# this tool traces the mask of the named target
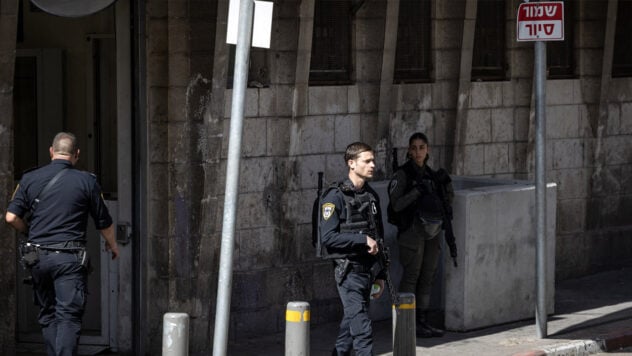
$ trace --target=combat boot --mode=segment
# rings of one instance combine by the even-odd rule
[[[419,338],[442,337],[444,334],[444,330],[431,326],[426,320],[425,313],[420,313],[417,318],[416,327],[416,336]]]

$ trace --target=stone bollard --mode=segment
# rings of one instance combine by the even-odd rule
[[[310,352],[310,307],[308,302],[288,302],[286,310],[286,324],[285,347],[285,356],[309,356]]]
[[[416,353],[416,330],[415,315],[416,309],[415,295],[412,293],[399,293],[399,305],[393,305],[393,356],[414,356]]]
[[[189,315],[186,313],[165,313],[163,319],[163,329],[162,352],[162,356],[184,356],[188,355],[188,345],[189,323]]]

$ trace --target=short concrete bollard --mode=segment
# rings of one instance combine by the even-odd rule
[[[416,353],[416,330],[415,315],[416,309],[415,295],[412,293],[399,293],[399,305],[393,305],[393,356],[414,356]]]
[[[184,356],[188,355],[189,314],[184,313],[165,313],[163,319],[163,329],[162,352],[162,356]]]
[[[310,307],[308,302],[288,302],[286,310],[286,323],[285,346],[285,356],[310,356]]]

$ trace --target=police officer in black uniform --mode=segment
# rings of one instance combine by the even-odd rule
[[[86,298],[87,268],[87,258],[85,250],[87,221],[89,214],[106,241],[106,248],[111,251],[113,260],[119,255],[111,218],[102,196],[100,187],[94,175],[73,168],[79,158],[79,151],[74,134],[61,132],[56,135],[50,148],[51,163],[47,165],[24,174],[13,195],[5,216],[6,221],[18,231],[28,235],[28,247],[34,250],[35,258],[31,270],[35,299],[40,308],[38,319],[46,345],[48,355],[76,355]],[[47,185],[56,175],[55,182],[42,192]],[[24,217],[31,212],[30,221]]]
[[[380,268],[376,271],[378,247],[376,240],[377,236],[382,236],[381,212],[377,193],[365,182],[373,176],[375,165],[374,154],[371,147],[361,142],[356,142],[348,146],[344,157],[349,169],[348,177],[342,183],[335,183],[325,192],[321,201],[319,227],[321,242],[324,248],[325,258],[333,259],[335,263],[335,277],[344,312],[333,355],[350,355],[352,348],[357,356],[373,355],[372,326],[368,313],[370,297],[379,298],[384,288],[384,271]],[[373,283],[379,285],[379,290],[371,296]],[[378,224],[372,228],[369,217]],[[373,218],[367,215],[373,213]]]
[[[399,290],[403,293],[414,293],[416,300],[416,332],[418,337],[439,337],[443,335],[444,331],[431,325],[427,320],[426,316],[429,306],[432,282],[438,265],[441,245],[439,235],[442,228],[443,217],[442,202],[438,193],[439,183],[435,172],[427,165],[429,148],[427,135],[418,132],[413,134],[409,140],[408,156],[409,160],[396,171],[389,185],[390,207],[400,216],[398,227],[398,240],[400,260],[404,268]],[[453,195],[452,185],[448,183],[447,190],[447,199],[451,202]]]

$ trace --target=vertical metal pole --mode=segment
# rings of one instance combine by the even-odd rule
[[[248,76],[248,66],[253,20],[254,4],[252,0],[240,0],[238,34],[236,50],[232,99],[228,157],[227,163],[221,247],[217,297],[216,314],[214,334],[213,356],[226,356],[229,323],[230,303],[232,284],[232,269],[234,249],[234,237],[236,209],[238,198],[238,190],[241,144],[244,110],[245,94]]]
[[[399,296],[400,305],[393,305],[392,319],[393,331],[393,355],[402,356],[416,356],[416,306],[415,295],[412,293],[400,293]]]
[[[536,140],[535,151],[536,195],[536,232],[537,236],[536,249],[536,281],[537,285],[536,290],[537,295],[536,316],[536,325],[538,332],[538,337],[543,338],[547,336],[546,273],[547,269],[546,262],[546,155],[546,118],[545,111],[546,97],[545,92],[546,70],[546,42],[542,41],[535,41],[535,118]]]
[[[286,310],[286,322],[285,345],[285,356],[310,356],[310,305],[306,302],[288,302]]]
[[[163,328],[162,351],[162,356],[188,356],[189,336],[189,315],[186,313],[166,313],[163,317]]]

